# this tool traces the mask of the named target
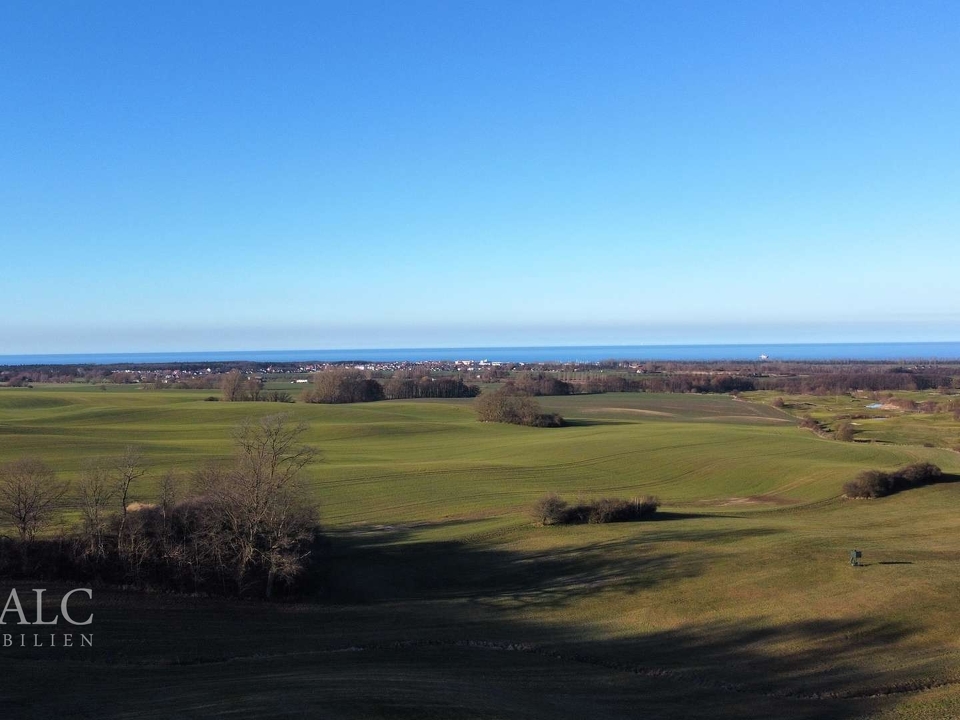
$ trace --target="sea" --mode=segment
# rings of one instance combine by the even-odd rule
[[[880,342],[874,343],[646,345],[428,348],[332,349],[205,351],[180,352],[40,354],[0,355],[0,366],[27,365],[61,365],[183,363],[246,361],[267,363],[310,362],[401,362],[469,360],[474,361],[539,363],[544,362],[573,362],[588,363],[609,360],[664,361],[746,361],[766,359],[772,361],[886,361],[920,363],[934,361],[960,360],[960,342]]]

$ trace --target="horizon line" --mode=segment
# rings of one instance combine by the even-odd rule
[[[843,342],[755,342],[556,345],[413,346],[409,347],[248,349],[212,350],[180,350],[20,353],[0,354],[0,365],[89,363],[94,364],[116,364],[125,360],[138,360],[150,363],[177,362],[267,362],[294,362],[315,360],[329,362],[376,361],[370,354],[380,352],[421,354],[434,351],[449,353],[491,352],[572,351],[622,350],[626,351],[643,349],[645,354],[658,349],[729,348],[753,348],[754,352],[777,348],[822,348],[839,347],[862,348],[880,345],[894,348],[906,346],[916,348],[943,345],[960,345],[960,340],[922,341],[878,341]],[[816,360],[850,360],[891,361],[960,359],[960,351],[949,356],[925,357],[920,355],[861,358],[837,356],[820,356]],[[611,354],[602,360],[650,360],[677,361],[682,359],[665,357],[655,358],[641,358]],[[526,359],[525,362],[581,362],[576,360],[544,359]],[[801,360],[800,358],[778,357],[767,358],[764,352],[760,358],[775,361]],[[264,356],[287,355],[285,359],[268,357],[254,358],[239,357],[259,354]],[[326,359],[320,356],[333,353],[346,356]],[[421,358],[415,361],[444,360],[448,358]],[[393,357],[388,361],[397,362],[414,360]],[[701,361],[715,361],[725,358],[702,358]],[[164,357],[154,360],[147,359],[156,356]],[[585,362],[598,362],[595,358]],[[346,353],[357,353],[353,357]],[[93,358],[106,358],[98,361]]]

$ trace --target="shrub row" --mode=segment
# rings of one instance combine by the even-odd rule
[[[603,498],[571,505],[555,494],[549,494],[540,498],[534,505],[532,512],[536,521],[544,525],[553,524],[592,524],[616,522],[636,521],[652,516],[658,509],[660,502],[655,496],[641,496],[631,500],[616,498]]]
[[[869,470],[861,472],[855,479],[845,484],[843,488],[845,496],[849,498],[878,498],[913,488],[939,482],[943,474],[939,467],[930,463],[916,463],[901,468],[890,473],[877,470]]]

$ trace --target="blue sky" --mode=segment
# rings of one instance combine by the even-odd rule
[[[230,2],[4,2],[0,9],[0,353],[285,348],[895,340],[960,340],[960,4],[953,2],[386,2],[234,3]]]

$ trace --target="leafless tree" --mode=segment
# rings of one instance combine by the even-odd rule
[[[302,469],[315,458],[315,451],[300,442],[307,426],[292,421],[288,415],[275,415],[242,424],[235,433],[236,452],[234,465],[227,472],[210,470],[199,480],[201,493],[211,503],[216,526],[206,525],[206,552],[230,563],[237,592],[241,594],[247,589],[249,573],[254,566],[263,567],[267,576],[265,594],[272,595],[276,580],[298,573],[304,556],[300,549],[315,528],[315,515],[302,497],[299,480]]]
[[[34,458],[24,458],[4,465],[0,470],[0,514],[9,518],[16,528],[22,541],[32,541],[49,521],[58,501],[63,497],[67,488],[66,484],[59,482],[53,470],[43,462]]]
[[[93,459],[85,462],[82,467],[78,490],[79,506],[83,521],[84,531],[87,540],[89,553],[96,558],[101,558],[105,555],[104,538],[107,526],[107,513],[116,493],[117,486],[111,475],[110,469],[105,461]]]
[[[118,532],[118,547],[122,556],[124,550],[124,532],[127,525],[131,486],[137,480],[146,474],[143,455],[140,449],[134,446],[128,446],[123,453],[116,461],[115,468],[116,490],[120,500],[120,514]]]
[[[222,396],[222,400],[226,402],[234,402],[242,400],[244,391],[244,379],[243,375],[239,369],[235,369],[222,375],[220,385]]]
[[[257,401],[261,400],[261,395],[263,391],[263,383],[259,378],[251,377],[242,385],[242,400]]]
[[[168,517],[176,504],[180,488],[183,484],[183,480],[177,472],[171,470],[164,473],[160,480],[159,497],[159,507],[164,518]]]

